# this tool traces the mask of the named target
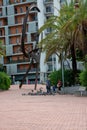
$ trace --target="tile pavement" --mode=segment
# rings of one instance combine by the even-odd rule
[[[72,95],[60,95],[58,94],[54,96],[53,95],[43,96],[34,96],[26,95],[24,96],[21,94],[26,93],[27,93],[31,90],[29,89],[34,87],[34,85],[24,85],[21,90],[20,88],[19,90],[18,85],[12,85],[9,91],[1,92],[0,93],[0,130],[87,130],[87,97],[80,97]],[[38,84],[38,88],[41,87],[43,87],[45,91],[45,87],[46,86],[39,85]]]

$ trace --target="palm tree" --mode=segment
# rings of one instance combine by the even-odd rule
[[[84,1],[79,1],[79,3],[75,3],[75,1],[74,0],[70,0],[72,1],[69,3],[66,1],[64,5],[62,7],[59,12],[60,15],[58,16],[53,16],[40,28],[40,32],[41,32],[45,29],[49,27],[51,27],[53,31],[49,34],[41,41],[39,45],[43,48],[44,51],[46,51],[47,57],[47,58],[54,53],[60,54],[58,53],[61,52],[61,47],[63,52],[64,50],[66,55],[69,54],[69,49],[72,59],[72,66],[75,76],[77,71],[76,58],[76,48],[78,48],[82,50],[84,54],[84,56],[87,52],[85,48],[87,48],[86,40],[87,28],[86,30],[87,24],[87,20],[86,22],[87,16],[87,1],[83,0]]]
[[[72,1],[69,3],[66,1],[62,8],[61,7],[60,13],[60,17],[63,16],[65,21],[64,25],[63,26],[60,31],[61,32],[61,36],[63,32],[65,36],[65,39],[67,39],[67,45],[66,43],[67,47],[67,51],[68,53],[70,49],[70,53],[72,58],[72,66],[74,74],[75,75],[76,75],[77,69],[76,59],[75,48],[75,37],[74,39],[77,28],[77,22],[78,22],[76,18],[76,11],[74,5],[75,5],[74,0],[70,0]]]
[[[70,42],[71,45],[70,46],[72,58],[72,64],[74,72],[76,72],[76,51],[75,53],[76,48],[80,48],[78,49],[82,50],[84,56],[84,58],[87,53],[87,45],[86,40],[87,42],[86,38],[87,39],[86,37],[87,33],[87,1],[83,0],[83,1],[80,0],[78,4],[78,1],[76,1],[75,5],[73,0],[72,0],[70,4],[69,5],[68,7],[67,4],[63,7],[62,15],[63,15],[64,11],[66,12],[66,16],[67,16],[71,15],[70,14],[68,15],[69,9],[70,8],[72,8],[72,12],[74,13],[71,13],[72,14],[74,15],[71,16],[70,17],[66,23],[63,29],[63,32],[66,33],[66,37],[71,41]],[[69,39],[69,35],[71,34],[70,39]],[[65,11],[65,9],[68,10],[68,11]],[[67,33],[66,31],[67,29]]]
[[[71,31],[70,30],[72,29],[68,29],[67,31],[67,35],[65,31],[66,27],[68,27],[68,24],[71,22],[68,20],[71,20],[71,18],[75,13],[75,11],[73,9],[74,2],[71,2],[70,5],[66,2],[64,6],[61,8],[60,12],[57,12],[61,15],[57,16],[53,16],[49,19],[47,21],[40,29],[40,33],[41,32],[45,29],[49,27],[52,28],[53,31],[48,35],[47,36],[44,40],[41,41],[39,45],[42,46],[43,50],[46,51],[47,57],[46,59],[48,59],[48,57],[54,53],[59,54],[61,54],[62,51],[65,51],[65,54],[67,54],[66,51],[67,53],[67,49],[68,51],[70,47],[70,43],[72,35]],[[74,66],[73,68],[75,68]]]
[[[62,51],[62,50],[66,50],[63,48],[65,43],[67,42],[65,38],[64,40],[64,37],[59,36],[60,31],[59,33],[59,31],[61,27],[63,24],[62,18],[59,22],[59,20],[58,16],[53,16],[49,18],[46,22],[39,30],[40,34],[42,32],[49,27],[50,28],[52,29],[52,33],[51,31],[44,39],[43,38],[39,44],[39,47],[43,49],[41,50],[46,52],[46,57],[45,61],[47,61],[50,56],[55,53],[59,58]]]

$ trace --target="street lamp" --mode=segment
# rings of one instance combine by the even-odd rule
[[[62,75],[62,85],[64,91],[64,53],[62,48],[61,59],[61,63]]]

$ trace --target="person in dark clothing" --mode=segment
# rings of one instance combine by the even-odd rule
[[[51,84],[49,79],[46,80],[46,85],[47,93],[50,93],[51,89]]]
[[[57,86],[53,85],[53,92],[56,92],[56,87]]]

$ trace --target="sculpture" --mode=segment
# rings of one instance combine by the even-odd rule
[[[26,72],[26,73],[23,78],[19,86],[19,88],[21,88],[23,83],[25,79],[28,74],[29,70],[30,72],[31,67],[34,62],[35,59],[36,63],[37,66],[36,67],[36,76],[35,85],[35,89],[36,91],[37,84],[38,72],[40,60],[40,57],[41,49],[37,47],[39,36],[38,31],[36,35],[37,39],[35,48],[28,52],[26,50],[24,46],[25,37],[26,33],[26,28],[27,20],[30,10],[31,12],[34,8],[35,9],[39,12],[40,12],[39,8],[35,5],[31,5],[29,9],[28,7],[28,9],[25,16],[23,24],[22,33],[21,44],[21,48],[23,53],[25,57],[29,59],[30,63],[30,64]]]

